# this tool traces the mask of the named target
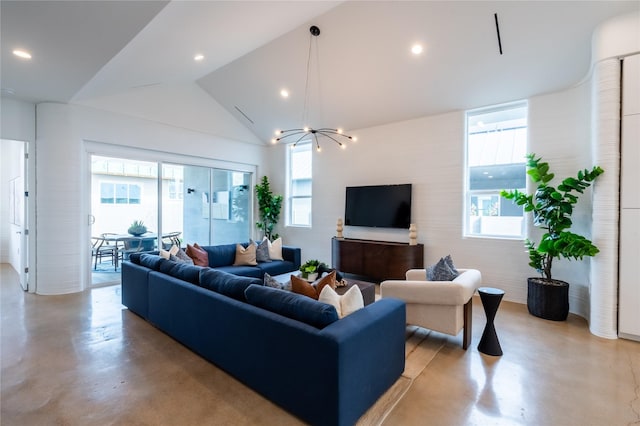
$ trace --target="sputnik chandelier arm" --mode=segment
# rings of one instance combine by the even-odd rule
[[[276,137],[271,139],[271,142],[275,144],[281,141],[294,139],[294,137],[298,136],[292,146],[294,147],[300,142],[304,140],[313,138],[315,142],[317,152],[321,151],[319,136],[323,136],[331,140],[344,149],[346,146],[345,141],[357,141],[357,137],[344,134],[342,129],[327,128],[325,127],[316,129],[306,126],[301,128],[282,130],[277,130],[275,133]],[[309,30],[310,32],[310,39],[308,56],[307,61],[307,71],[305,83],[305,92],[303,114],[303,121],[307,120],[308,95],[311,53],[313,37],[319,36],[321,30],[316,26],[311,26]]]

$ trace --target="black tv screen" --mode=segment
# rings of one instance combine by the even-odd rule
[[[346,188],[345,212],[345,225],[353,226],[396,228],[409,228],[411,221],[411,197],[412,189],[411,184],[360,186]]]

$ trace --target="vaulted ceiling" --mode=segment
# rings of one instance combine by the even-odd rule
[[[521,99],[566,88],[579,83],[589,72],[592,33],[601,21],[640,8],[638,1],[347,1],[341,2],[305,1],[1,1],[1,79],[2,95],[30,101],[80,102],[150,86],[194,82],[267,144],[276,129],[308,125],[357,129],[449,111]],[[310,70],[307,109],[308,123],[303,123],[307,61],[311,24],[322,29],[315,43]],[[17,48],[28,50],[33,57],[27,61],[11,54]],[[418,42],[425,48],[416,56],[409,49]],[[498,19],[503,54],[499,50],[495,13]],[[280,96],[281,89],[289,90],[289,98]],[[194,61],[195,54],[204,55],[202,61]]]

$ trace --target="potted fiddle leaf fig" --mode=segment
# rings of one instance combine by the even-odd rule
[[[274,228],[278,221],[281,210],[283,198],[283,195],[274,195],[271,190],[267,176],[263,176],[260,184],[256,185],[255,189],[258,202],[258,206],[260,221],[256,223],[257,228],[264,231],[264,235],[270,240],[273,241],[279,237],[278,233],[274,233]]]
[[[563,258],[571,260],[581,260],[585,257],[595,256],[600,250],[588,239],[570,231],[572,224],[571,218],[574,206],[578,201],[578,194],[582,194],[604,170],[596,165],[590,170],[585,169],[578,172],[576,177],[567,177],[556,188],[550,184],[555,175],[549,171],[549,164],[532,154],[527,154],[527,173],[532,181],[537,185],[533,194],[526,194],[516,190],[502,190],[500,196],[513,201],[518,205],[524,206],[524,211],[533,213],[533,224],[545,231],[537,245],[532,240],[526,239],[525,246],[529,255],[529,265],[542,275],[538,277],[528,278],[527,306],[531,315],[550,320],[561,321],[566,320],[569,310],[568,291],[570,286],[567,282],[551,278],[553,260]]]

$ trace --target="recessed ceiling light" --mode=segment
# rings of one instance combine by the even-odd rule
[[[31,59],[32,57],[30,53],[26,51],[18,49],[13,50],[13,52],[14,55],[24,59]]]
[[[423,48],[422,45],[418,44],[414,44],[411,49],[411,51],[414,55],[418,55],[422,53],[423,52]]]
[[[284,89],[283,88],[280,92],[281,97],[286,98],[290,97],[289,96],[289,94],[288,90]]]
[[[194,57],[194,60],[197,61],[202,61],[204,59],[204,55],[200,54],[196,54]]]

